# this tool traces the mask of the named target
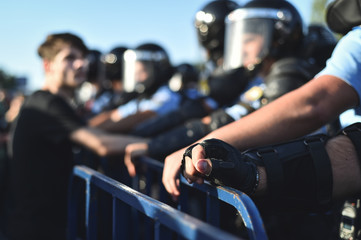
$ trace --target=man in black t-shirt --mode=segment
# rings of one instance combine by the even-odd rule
[[[25,102],[11,131],[9,171],[7,202],[5,226],[3,231],[9,239],[65,239],[66,230],[67,196],[68,183],[73,164],[72,143],[80,144],[101,156],[123,153],[124,145],[123,141],[124,137],[119,135],[111,135],[95,128],[90,128],[74,110],[71,104],[75,88],[85,80],[87,69],[85,58],[88,49],[80,38],[70,33],[51,34],[38,49],[38,53],[42,59],[45,75],[45,81],[42,89],[33,93]],[[130,138],[126,136],[128,144]],[[134,138],[134,142],[141,140]]]

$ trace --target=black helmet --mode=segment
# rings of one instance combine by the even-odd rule
[[[187,63],[182,63],[175,67],[175,72],[172,77],[169,81],[169,88],[173,91],[175,92],[190,88],[197,86],[200,75],[199,71],[196,67],[191,64]]]
[[[224,47],[224,41],[225,25],[224,21],[226,16],[232,11],[238,8],[239,6],[236,2],[228,0],[215,0],[207,4],[200,10],[196,13],[195,20],[195,26],[197,30],[198,39],[202,46],[209,51],[210,59],[216,63],[219,58],[223,57]]]
[[[335,0],[328,4],[326,11],[326,21],[328,26],[333,32],[341,34],[345,34],[351,30],[352,28],[361,24],[361,0]]]
[[[124,53],[128,48],[123,46],[119,46],[114,48],[110,51],[110,52],[104,55],[103,59],[105,66],[105,74],[107,79],[111,81],[122,80],[123,76],[123,57]]]
[[[307,30],[301,17],[300,14],[292,4],[285,0],[253,0],[244,5],[244,7],[238,9],[229,14],[226,19],[226,32],[225,36],[226,40],[225,59],[224,66],[229,69],[245,66],[248,68],[252,68],[259,64],[267,57],[278,59],[288,56],[293,56],[301,50],[304,38]],[[251,52],[249,47],[243,45],[258,43],[256,51]]]
[[[124,87],[125,91],[130,92],[137,92],[141,94],[149,95],[155,92],[161,85],[166,84],[173,74],[174,70],[170,62],[169,57],[167,53],[163,48],[156,44],[152,43],[148,43],[140,45],[133,50],[127,50],[124,54]]]
[[[93,49],[91,50],[89,50],[87,55],[88,67],[87,81],[92,83],[96,83],[102,80],[103,79],[100,79],[103,72],[103,67],[101,59],[102,54],[99,50]]]
[[[309,62],[313,63],[319,66],[320,70],[324,68],[327,60],[331,55],[337,43],[337,40],[335,36],[325,25],[319,24],[310,24],[308,27],[308,34],[305,39],[303,54]]]

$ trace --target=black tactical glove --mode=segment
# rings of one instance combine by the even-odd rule
[[[210,159],[212,166],[212,172],[204,178],[215,185],[228,186],[242,191],[247,194],[252,194],[257,189],[259,177],[256,163],[246,155],[243,154],[238,150],[232,146],[218,139],[209,139],[191,146],[187,148],[183,156],[181,171],[184,175],[185,161],[186,156],[192,158],[192,149],[199,144],[205,149],[205,158]]]

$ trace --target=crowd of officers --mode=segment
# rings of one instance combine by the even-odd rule
[[[45,79],[42,89],[27,96],[21,110],[15,110],[16,120],[12,122],[7,145],[7,157],[2,158],[0,239],[66,239],[67,188],[72,167],[76,164],[86,164],[118,180],[128,179],[142,173],[141,165],[136,160],[141,156],[148,156],[164,163],[162,182],[175,203],[179,196],[179,174],[183,174],[189,182],[201,183],[205,180],[217,185],[229,186],[242,191],[254,199],[261,212],[269,239],[337,239],[340,235],[341,210],[345,201],[357,197],[361,186],[361,177],[357,153],[361,138],[359,124],[348,127],[340,124],[339,115],[346,110],[359,105],[360,65],[360,42],[358,22],[349,23],[343,11],[346,0],[337,0],[328,7],[328,26],[318,25],[306,26],[299,12],[290,2],[283,0],[252,0],[242,6],[232,0],[214,0],[202,7],[195,16],[194,23],[200,45],[207,54],[206,62],[200,64],[182,63],[174,67],[166,50],[156,42],[146,42],[135,47],[116,46],[107,53],[87,48],[82,39],[71,33],[55,33],[48,36],[38,48],[38,53],[43,62]],[[343,34],[354,33],[353,42],[340,45],[331,30]],[[358,231],[358,225],[354,220],[343,232],[343,237]],[[340,155],[349,160],[348,164],[355,172],[337,169],[344,167],[336,157]],[[224,218],[231,219],[227,224],[237,221],[236,213],[225,209]],[[348,153],[336,153],[328,148],[330,143],[340,147]],[[327,86],[318,91],[316,79],[331,78],[323,80]],[[352,140],[345,143],[336,141],[341,134]],[[311,109],[311,104],[329,100],[329,105],[322,104]],[[325,115],[316,115],[317,111],[325,111],[324,106],[330,109]],[[361,12],[356,12],[353,19],[361,19]],[[352,44],[347,50],[340,47]]]

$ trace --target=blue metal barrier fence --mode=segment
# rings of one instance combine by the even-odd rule
[[[262,219],[258,210],[251,198],[242,192],[229,187],[217,187],[205,182],[206,183],[201,185],[195,184],[189,184],[182,175],[181,178],[181,197],[178,208],[183,212],[186,212],[189,198],[188,197],[188,192],[189,188],[193,188],[205,194],[206,200],[206,222],[218,227],[220,226],[219,202],[224,202],[234,207],[239,213],[247,230],[249,239],[257,240],[260,239],[268,239]],[[158,178],[158,185],[160,186],[159,197],[160,201],[165,202],[166,197],[167,194],[161,182],[161,176],[164,164],[152,158],[144,157],[139,158],[139,161],[147,166],[146,177],[146,185],[148,188],[145,193],[150,196],[150,187],[153,183],[152,171],[159,175]]]
[[[85,234],[84,238],[88,240],[98,239],[97,225],[99,224],[98,219],[98,192],[101,190],[111,195],[112,201],[112,235],[111,239],[129,239],[129,233],[125,232],[133,228],[128,227],[129,222],[132,217],[124,213],[133,213],[129,211],[123,211],[125,206],[130,207],[150,218],[154,222],[153,237],[146,233],[144,236],[148,239],[170,239],[169,231],[171,230],[179,236],[188,239],[206,240],[227,239],[240,239],[235,236],[230,234],[180,211],[135,190],[92,169],[85,166],[75,166],[73,170],[73,177],[70,190],[69,213],[69,228],[68,235],[70,240],[81,239],[78,234],[79,210],[80,202],[80,194],[85,194]],[[80,182],[86,183],[84,187],[85,193],[80,192],[76,185]]]

